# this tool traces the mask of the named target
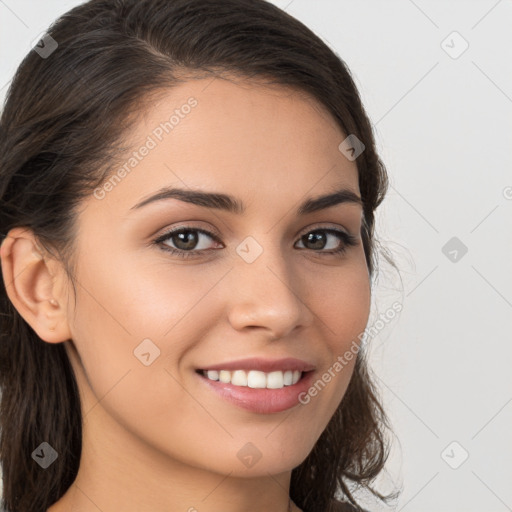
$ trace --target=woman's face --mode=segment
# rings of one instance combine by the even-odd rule
[[[77,221],[76,308],[71,294],[66,306],[71,340],[66,343],[84,400],[84,434],[87,439],[110,437],[112,445],[127,447],[115,456],[145,460],[173,461],[233,476],[255,476],[287,472],[304,461],[339,405],[352,375],[355,357],[341,366],[336,365],[365,329],[370,309],[369,277],[361,237],[362,205],[348,200],[314,211],[297,213],[303,203],[345,188],[360,197],[356,162],[347,159],[338,147],[345,137],[328,113],[312,100],[282,87],[268,88],[252,83],[210,79],[190,81],[173,89],[141,118],[130,138],[131,150],[112,178],[84,202]],[[190,202],[171,197],[147,200],[165,188],[223,196],[222,200]],[[272,375],[236,372],[235,384],[207,379],[200,371],[209,369],[213,379],[216,369],[266,371]],[[309,370],[296,385],[290,385],[290,370]],[[336,231],[354,236],[357,244],[349,246]],[[245,374],[253,386],[270,385],[273,389],[241,386]],[[196,251],[189,259],[167,250]],[[229,194],[243,212],[227,208]],[[186,228],[180,235],[163,236],[167,231]],[[261,367],[250,357],[275,365]],[[225,380],[231,375],[223,372],[218,376]],[[307,392],[317,381],[316,392]],[[346,247],[340,254],[328,253]]]

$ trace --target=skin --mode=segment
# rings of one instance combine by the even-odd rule
[[[360,234],[363,209],[349,202],[301,217],[294,214],[299,203],[345,185],[360,196],[356,163],[345,158],[337,147],[346,137],[327,111],[312,99],[282,86],[268,87],[254,82],[201,79],[186,82],[169,91],[146,111],[128,137],[134,150],[141,146],[155,127],[193,96],[199,104],[118,184],[100,200],[90,195],[79,212],[76,245],[77,304],[61,263],[44,252],[29,229],[13,228],[1,247],[2,270],[10,300],[45,343],[64,343],[80,388],[84,421],[82,458],[76,481],[49,512],[176,511],[223,512],[287,511],[291,471],[307,457],[341,401],[352,375],[355,358],[309,403],[275,414],[260,414],[241,409],[209,390],[194,371],[198,367],[253,356],[268,358],[294,357],[314,363],[318,379],[365,329],[370,311],[370,283]],[[130,212],[132,205],[166,185],[232,194],[245,203],[247,213],[239,215],[169,199]],[[186,260],[168,253],[150,242],[169,229],[184,225],[219,233],[220,244],[203,234],[194,248],[213,248],[217,251]],[[341,255],[323,254],[345,242],[332,235],[327,238],[325,248],[300,242],[302,236],[320,227],[349,231],[359,242]],[[160,349],[160,355],[149,367],[142,364],[132,352],[147,337]],[[250,265],[235,252],[238,245],[250,235],[264,250]],[[248,469],[236,454],[249,441],[261,451],[261,460]],[[176,236],[166,241],[172,247],[183,248]]]

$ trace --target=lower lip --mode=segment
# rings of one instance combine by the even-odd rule
[[[200,379],[223,398],[237,406],[255,413],[266,414],[281,412],[289,409],[299,404],[299,394],[306,393],[313,378],[314,371],[310,371],[305,373],[299,381],[295,384],[278,389],[258,388],[252,388],[245,386],[238,386],[211,380],[201,374],[196,373]]]

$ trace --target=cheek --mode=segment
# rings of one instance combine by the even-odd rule
[[[322,331],[331,351],[344,352],[351,343],[353,339],[357,339],[366,327],[370,313],[371,295],[368,271],[363,257],[359,259],[354,258],[345,262],[336,269],[332,268],[319,269],[314,273],[309,274],[310,281],[306,283],[307,291],[307,304],[318,318],[317,326]]]
[[[219,428],[181,384],[182,378],[177,365],[197,340],[201,340],[212,325],[205,312],[215,319],[211,301],[202,300],[225,272],[219,269],[219,276],[204,273],[204,279],[197,279],[197,273],[192,266],[165,266],[160,263],[143,266],[140,262],[112,254],[110,259],[100,257],[84,259],[77,275],[77,314],[72,316],[72,338],[77,347],[85,374],[82,384],[92,392],[84,406],[84,412],[91,411],[89,418],[105,418],[102,410],[140,438],[149,440],[162,451],[169,450],[169,440],[194,431],[191,425],[191,418],[199,418],[211,429]],[[101,400],[101,407],[94,406]]]
[[[133,349],[138,341],[153,336],[157,345],[164,339],[175,338],[175,334],[192,321],[197,325],[198,311],[204,312],[203,301],[212,287],[216,284],[223,273],[223,269],[218,269],[214,272],[205,271],[198,266],[175,263],[169,264],[163,259],[151,258],[143,255],[127,256],[111,254],[109,258],[104,254],[102,258],[89,258],[82,264],[79,279],[83,285],[79,314],[87,324],[82,326],[89,330],[93,327],[95,334],[94,338],[103,338],[106,329],[118,339],[124,339],[125,344]]]
[[[316,409],[316,413],[325,420],[319,431],[323,429],[343,398],[353,373],[363,333],[366,329],[371,307],[371,292],[368,272],[364,258],[347,260],[345,265],[339,267],[334,273],[332,269],[316,273],[314,285],[308,286],[307,304],[317,318],[316,326],[325,344],[325,366],[320,370],[316,380],[305,398],[309,405]]]
[[[137,376],[145,384],[159,374],[168,385],[170,378],[164,368],[175,368],[181,359],[197,340],[203,339],[218,317],[215,308],[216,302],[207,294],[219,281],[226,271],[219,265],[214,272],[199,270],[199,266],[175,264],[171,265],[161,259],[146,258],[125,256],[104,250],[103,253],[97,252],[83,259],[78,269],[77,310],[70,316],[72,337],[78,349],[91,386],[98,397],[103,396],[127,372],[144,370],[143,374]],[[156,389],[162,386],[153,381]]]

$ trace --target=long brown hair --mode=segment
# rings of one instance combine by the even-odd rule
[[[362,238],[370,276],[374,277],[377,262],[374,232],[374,212],[384,198],[388,185],[386,170],[377,153],[372,129],[347,65],[323,41],[299,21],[265,0],[92,0],[69,11],[49,27],[44,47],[29,52],[19,67],[9,88],[0,121],[0,232],[4,238],[12,227],[23,226],[32,230],[44,248],[61,259],[73,284],[72,258],[77,208],[82,200],[108,178],[123,147],[123,137],[153,93],[170,88],[192,76],[218,76],[225,71],[242,77],[254,77],[306,92],[327,108],[345,134],[354,134],[366,147],[356,161],[363,207]],[[0,453],[3,476],[3,508],[10,512],[44,512],[66,492],[77,475],[81,453],[82,420],[77,383],[63,344],[44,343],[10,303],[3,280],[0,289],[0,384],[2,392],[0,410]],[[364,487],[383,500],[389,499],[371,487],[388,457],[387,429],[391,432],[364,355],[360,350],[345,397],[309,456],[292,472],[290,496],[305,512],[338,510],[342,503],[337,498],[357,505],[349,486]],[[59,458],[43,471],[30,455],[44,439],[58,452]]]

